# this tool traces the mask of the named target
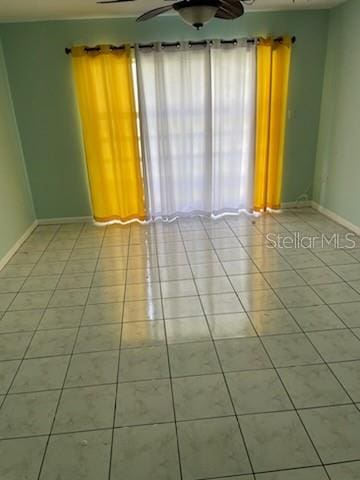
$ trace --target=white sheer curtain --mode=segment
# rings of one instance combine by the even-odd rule
[[[149,207],[151,217],[169,217],[196,212],[211,211],[211,96],[209,50],[203,47],[190,49],[186,44],[179,47],[161,49],[160,45],[153,49],[139,49],[137,54],[140,109],[142,124],[143,145],[148,185]]]
[[[148,185],[149,213],[152,218],[168,218],[199,213],[216,214],[237,211],[251,207],[254,137],[256,65],[255,46],[245,43],[224,47],[220,42],[212,46],[196,46],[183,43],[176,47],[161,48],[159,44],[153,49],[137,48],[137,57],[140,109],[145,170]]]
[[[249,44],[245,39],[234,45],[215,42],[211,49],[212,103],[212,205],[212,212],[217,213],[238,211],[242,209],[251,210],[253,203],[253,173],[255,149],[255,117],[256,95],[256,48],[254,44]]]

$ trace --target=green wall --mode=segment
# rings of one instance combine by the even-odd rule
[[[314,200],[326,208],[341,216],[355,225],[360,226],[360,160],[359,156],[360,148],[360,97],[359,93],[360,75],[360,0],[353,0],[331,11],[329,22],[329,31],[320,126],[314,189]]]
[[[7,74],[3,56],[2,47],[0,41],[0,261],[8,252],[15,243],[32,223],[34,220],[33,206],[24,164],[22,151],[9,88]]]
[[[284,178],[284,201],[293,201],[310,187],[311,191],[316,151],[320,106],[327,35],[328,11],[298,11],[292,12],[252,13],[238,20],[230,22],[215,20],[200,32],[196,32],[176,17],[163,17],[141,24],[136,24],[133,18],[78,21],[42,22],[0,25],[13,98],[32,190],[37,216],[43,218],[90,215],[90,209],[78,113],[75,100],[71,70],[71,59],[64,54],[64,47],[76,44],[118,43],[142,41],[211,38],[229,38],[258,35],[296,35],[298,41],[294,48],[290,92],[291,119],[289,117]]]

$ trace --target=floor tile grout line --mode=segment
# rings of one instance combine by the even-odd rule
[[[51,310],[81,307],[96,305],[107,305],[117,303],[134,303],[147,301],[150,297],[144,298],[139,297],[139,300],[125,300],[125,302],[107,301],[100,301],[92,303],[84,303],[53,306],[43,306],[32,308],[24,308],[5,310],[4,314],[15,312],[30,312],[36,310],[42,310],[46,309]],[[227,293],[234,293],[239,294],[246,293],[275,291],[278,290],[288,290],[296,288],[303,288],[308,287],[313,290],[310,285],[299,285],[290,287],[273,287],[258,289],[251,289],[239,290],[233,287],[231,292],[199,293],[196,295],[189,295],[167,296],[162,298],[167,299],[176,299],[192,297],[215,296],[221,296]],[[322,303],[302,306],[300,305],[286,306],[286,308],[301,308],[309,306],[327,306],[360,303],[360,299],[348,302],[339,301],[329,304],[319,298]],[[123,287],[126,285],[112,285],[114,286],[94,287],[87,287],[66,289],[46,290],[53,293],[60,292],[90,290],[94,288],[106,288]],[[227,278],[232,286],[231,278],[232,275],[225,275],[210,277],[201,277],[201,279],[212,279]],[[200,280],[194,276],[192,279],[182,279],[169,282],[161,282],[163,283],[179,282],[188,280]],[[248,309],[249,312],[264,311],[264,307],[257,309]],[[357,327],[350,327],[345,324],[337,314],[337,315],[344,325],[344,329],[359,328]],[[261,274],[261,272],[257,272],[248,274],[246,273],[235,276],[244,276],[248,275]],[[143,284],[130,284],[133,285],[146,285],[153,284],[157,285],[159,282],[151,282]],[[26,292],[18,292],[21,293],[40,293],[45,291]],[[152,300],[160,300],[160,296],[153,296]],[[279,310],[276,306],[266,310]],[[134,323],[143,321],[145,320],[138,320],[134,322],[123,322],[126,323]],[[318,284],[326,286],[335,284]],[[175,319],[182,317],[173,317],[168,320]],[[57,328],[52,328],[58,330],[66,327],[61,327]],[[5,331],[0,334],[10,333],[14,331],[7,332]],[[286,270],[287,273],[295,270]],[[212,265],[210,264],[201,264],[204,265]],[[271,272],[274,273],[282,273],[280,272]],[[313,292],[318,296],[316,291]],[[120,322],[111,322],[114,323],[122,323]],[[51,330],[51,327],[46,330]],[[344,284],[347,282],[340,282]]]
[[[102,427],[96,428],[79,430],[75,430],[63,432],[57,432],[52,434],[52,437],[58,437],[70,435],[75,434],[81,434],[89,432],[104,431],[109,431],[113,429],[110,427]],[[299,470],[316,467],[321,467],[321,464],[317,464],[315,465],[310,465],[298,467],[282,468],[274,470],[258,471],[257,470],[256,474],[263,473],[268,473],[282,471],[295,470]],[[0,442],[5,442],[9,440],[27,439],[43,437],[47,437],[47,434],[37,434],[33,435],[21,435],[14,437],[5,437],[0,440]],[[205,420],[223,418],[234,418],[234,415],[229,415],[225,416],[217,417],[212,417],[197,419],[182,420],[178,423],[189,423],[198,420]],[[335,462],[328,462],[324,464],[325,466],[346,464],[349,463],[358,463],[360,459],[355,459],[351,460],[346,460]],[[123,428],[140,428],[144,426],[148,426],[153,424],[139,424],[129,427],[116,427],[115,430]],[[174,422],[161,422],[162,425],[170,425],[174,424]],[[242,475],[250,475],[248,474],[239,474]],[[235,477],[239,475],[234,475]],[[267,412],[262,413],[266,414]]]
[[[233,475],[222,477],[221,476],[221,480],[231,480],[246,479],[251,478],[251,480],[255,480],[255,475],[253,474],[241,474],[237,475]],[[195,480],[219,480],[218,477],[202,477],[198,479]]]
[[[329,366],[328,362],[326,361],[324,357],[314,343],[308,333],[314,333],[304,330],[295,317],[288,306],[283,302],[281,298],[274,289],[271,289],[283,306],[284,310],[287,311],[291,318],[292,318],[299,328],[301,333],[303,334],[312,346],[319,356],[324,364],[328,367],[328,369],[332,376],[340,385],[350,399],[352,403],[356,408],[356,402],[353,401],[352,397],[341,381],[337,377]],[[339,329],[319,330],[316,332],[327,332],[344,330],[349,331],[354,335],[350,328],[348,327],[330,306],[326,302],[322,304],[330,308],[336,315],[343,324],[345,328]],[[335,361],[331,363],[340,363]],[[355,360],[348,360],[351,361],[357,361]]]
[[[190,423],[195,421],[210,420],[228,418],[233,418],[239,416],[245,417],[248,416],[260,416],[275,413],[280,413],[283,411],[279,411],[253,413],[250,413],[239,415],[230,414],[226,415],[209,417],[193,418],[178,421],[178,423],[183,424]],[[72,434],[99,431],[112,430],[112,427],[99,427],[95,428],[86,428],[79,430],[72,430],[60,432],[54,432],[50,437],[64,436]],[[41,433],[37,434],[21,435],[0,438],[0,442],[10,440],[29,438],[48,437],[48,434]],[[174,421],[165,421],[161,422],[127,425],[120,427],[115,427],[115,431],[124,428],[135,428],[160,424],[166,424],[171,425],[175,423]],[[333,465],[360,462],[360,456],[358,459],[337,461],[338,462],[328,462],[323,465]],[[282,469],[270,470],[268,471],[289,470],[293,470],[307,468],[310,466],[303,466],[301,467],[293,467]],[[294,412],[294,409],[288,409],[283,412]],[[324,407],[318,407],[319,410]],[[319,466],[322,464],[316,464]],[[259,471],[255,472],[259,474]]]
[[[294,268],[291,269],[294,270]],[[346,328],[348,328],[347,326]],[[344,282],[345,282],[345,281],[344,280]]]
[[[339,384],[348,396],[351,401],[345,405],[352,405],[357,407],[351,396],[347,390],[344,386],[335,375],[325,359],[321,353],[318,349],[313,343],[307,332],[303,330],[301,326],[291,312],[287,307],[282,301],[280,297],[274,292],[277,296],[279,300],[283,305],[285,309],[290,315],[296,323],[319,356],[327,367],[329,372],[332,376]],[[301,417],[298,412],[300,410],[305,410],[303,409],[296,409],[295,405],[278,371],[278,367],[274,367],[282,384],[295,408],[297,415],[305,430],[324,468],[329,479],[331,480],[320,455]],[[327,407],[317,407],[320,408],[329,408]],[[265,344],[263,348],[266,348]],[[310,409],[316,409],[315,407]]]
[[[258,338],[262,345],[265,350],[272,365],[275,370],[276,374],[284,389],[294,409],[298,419],[302,425],[305,432],[317,456],[323,467],[324,465],[321,457],[316,447],[314,442],[305,426],[303,421],[296,408],[296,406],[285,385],[279,373],[276,368],[274,363],[261,337],[258,334]],[[251,318],[248,314],[247,316],[256,333],[256,330]],[[236,294],[240,303],[241,303],[240,297]],[[285,306],[279,297],[277,296],[283,305]],[[329,476],[328,474],[329,480],[331,480]]]
[[[0,412],[11,390],[15,380],[23,364],[26,359],[26,356],[29,350],[33,340],[37,332],[37,327],[30,336],[29,341],[25,349],[22,357],[14,360],[21,360],[15,372],[8,388],[0,405]],[[38,310],[42,310],[37,326],[39,326],[44,315],[46,310],[46,306],[42,309],[35,309]],[[40,255],[38,261],[40,261],[45,251]],[[49,305],[51,297],[50,296],[46,305]],[[33,267],[31,271],[34,269],[38,262],[36,262]],[[52,242],[49,240],[47,244],[48,245]],[[60,226],[56,229],[59,230]],[[16,297],[12,300],[14,301]],[[55,234],[52,236],[52,239]]]
[[[339,280],[343,282],[345,282],[345,280],[340,278],[339,276]],[[66,274],[62,273],[61,276],[69,276]],[[326,264],[324,266],[329,268],[332,266],[330,266]],[[238,240],[238,238],[234,236],[233,238]],[[213,247],[212,249],[216,251],[216,250],[218,250]],[[355,261],[354,264],[359,263]],[[105,270],[108,271],[114,271],[112,270]],[[294,267],[290,267],[293,269],[294,271]],[[209,249],[205,251],[210,251]],[[16,277],[11,277],[14,278],[18,278]],[[80,275],[82,274],[84,273],[80,273]],[[44,275],[40,275],[38,276],[42,276]],[[256,260],[255,256],[254,259]],[[110,258],[112,258],[111,255]],[[90,259],[91,258],[87,259],[90,260]],[[162,268],[164,267],[159,267]],[[15,293],[17,292],[12,292]],[[227,236],[226,238],[228,238]],[[115,258],[117,258],[116,256]],[[297,270],[299,270],[298,268]],[[335,271],[334,273],[336,273]],[[250,256],[251,258],[251,255]]]
[[[27,243],[36,232],[39,226],[38,226],[32,231],[30,235],[19,247],[16,251],[11,257],[3,268],[6,266],[13,265],[13,266],[20,265],[28,264],[29,265],[33,265],[33,268],[29,271],[31,272],[35,267],[37,263],[38,263],[45,252],[45,251],[60,228],[60,225],[57,225],[57,228],[52,234],[49,238],[45,248],[44,249],[39,251],[41,253],[37,261],[28,263],[12,264],[12,261],[16,254],[21,253],[23,248],[25,247]],[[27,274],[29,275],[25,275],[25,277],[29,276],[31,273]],[[0,277],[3,278],[7,278],[5,277]],[[17,277],[13,277],[11,278],[15,278]],[[0,273],[2,270],[1,268]],[[7,277],[10,278],[12,277]]]
[[[314,253],[313,249],[310,249],[310,252],[315,255],[317,259],[318,259],[323,263],[324,267],[328,268],[338,276],[343,281],[347,283],[336,271],[333,267],[336,266],[340,266],[338,265],[331,265],[326,263],[322,258],[317,255],[316,250]],[[316,228],[315,229],[319,234],[323,235],[323,232]],[[360,263],[359,260],[354,257],[356,261],[355,260],[354,265]],[[332,252],[333,250],[338,251],[340,250],[336,247],[335,249],[328,250]],[[354,233],[347,229],[346,229],[344,230],[348,233]],[[344,251],[343,247],[342,249],[341,247],[340,251]],[[356,293],[360,293],[354,289]],[[333,223],[337,224],[337,221]],[[311,228],[315,228],[311,226],[310,224]],[[352,257],[351,253],[350,254]]]
[[[305,466],[292,468],[288,469],[269,470],[256,472],[254,475],[253,480],[255,480],[256,476],[267,474],[278,473],[283,473],[297,471],[307,470],[317,468],[321,468],[324,472],[324,468],[320,465],[308,465],[310,466]],[[222,476],[220,480],[225,480],[238,479],[238,477],[246,477],[249,475],[247,474],[241,474],[239,475],[232,475],[223,477]],[[205,477],[198,479],[196,480],[219,480],[218,477]]]
[[[302,330],[302,332],[320,357],[325,365],[326,365],[333,378],[336,380],[348,396],[351,401],[351,404],[357,407],[356,403],[358,403],[353,400],[352,396],[341,380],[339,379],[333,371],[330,365],[335,364],[343,363],[356,362],[360,360],[360,359],[348,360],[336,361],[328,362],[321,353],[319,349],[316,347],[311,339],[307,334],[308,332]],[[288,309],[286,309],[292,318],[296,321],[295,317],[292,314]],[[330,330],[325,330],[325,332],[331,331],[338,331],[338,329],[334,329]],[[342,331],[347,329],[341,329]],[[302,327],[298,324],[300,328]]]
[[[48,240],[47,245],[44,250],[39,257],[37,261],[34,264],[30,263],[34,266],[30,269],[30,272],[25,277],[25,279],[23,283],[24,284],[31,275],[31,274],[35,268],[41,260],[47,248],[51,242],[53,237],[55,236],[55,231],[54,233],[50,239]],[[10,308],[13,304],[21,291],[21,288],[16,294],[9,305],[8,306],[6,310],[5,308],[5,313],[9,311]],[[14,254],[6,265],[6,266],[11,265],[11,259],[18,253],[19,249],[14,253]],[[32,236],[36,229],[35,227],[35,229],[31,234],[29,238]],[[25,241],[21,246],[20,249],[27,242]],[[48,305],[50,301],[51,296],[49,299]],[[59,225],[58,230],[61,229]],[[13,277],[16,278],[18,277]]]
[[[118,398],[119,382],[119,378],[121,359],[121,350],[124,322],[123,323],[125,308],[125,302],[127,287],[127,281],[130,244],[132,227],[131,223],[127,229],[128,234],[127,249],[127,256],[125,274],[125,282],[123,294],[122,310],[121,317],[121,323],[118,355],[116,375],[116,380],[115,393],[114,406],[112,427],[111,440],[110,450],[109,455],[108,476],[108,480],[111,480],[112,472],[113,459],[114,449],[114,441],[116,425],[117,406]],[[106,226],[106,233],[108,229]]]
[[[28,351],[37,332],[37,328],[33,332],[26,348],[23,356],[14,375],[6,393],[0,406],[0,412],[10,391],[21,368],[21,367],[25,360]],[[41,309],[38,309],[42,311],[37,327],[39,326],[43,317],[45,316],[46,307]],[[34,265],[31,271],[33,270],[41,259],[45,252],[47,248],[46,246],[44,250],[38,260]],[[54,233],[51,238],[54,238],[55,234],[62,227],[58,226],[58,229]],[[48,438],[46,444],[47,445],[51,434],[46,435]],[[50,296],[47,303],[47,307],[49,304],[52,296]],[[45,455],[46,446],[42,458],[42,463]],[[47,246],[51,243],[52,239],[48,241]],[[30,273],[27,278],[32,274]],[[55,414],[54,417],[55,419]]]
[[[231,404],[234,415],[236,419],[237,424],[244,448],[251,470],[252,475],[254,476],[254,469],[252,461],[248,447],[246,442],[244,433],[243,432],[238,418],[236,412],[235,405],[231,393],[220,358],[214,337],[210,328],[206,312],[201,299],[197,285],[193,275],[193,280],[197,294],[200,305],[205,319],[212,343],[214,349],[216,354],[218,363],[220,367],[221,374],[226,388],[227,394]],[[189,261],[189,257],[187,257],[192,273],[193,273],[192,265]],[[210,242],[211,240],[209,236]]]
[[[15,331],[8,331],[6,332],[2,332],[2,334],[13,333],[18,333]],[[351,329],[345,324],[344,324],[344,329]],[[66,306],[64,307],[60,307],[63,308],[71,308],[74,306]],[[214,294],[210,294],[213,295],[221,295],[221,293],[216,293]],[[168,297],[171,298],[182,298],[180,297]],[[109,305],[110,303],[104,303],[104,305]],[[239,293],[243,293],[242,292],[238,292],[236,289],[235,292]],[[98,304],[93,304],[95,305],[99,305],[102,303],[96,303]],[[48,329],[43,329],[46,330],[51,330],[50,328]],[[24,311],[22,310],[15,310],[18,311]],[[69,327],[61,327],[64,328],[64,329]],[[93,325],[97,325],[95,322]],[[352,302],[347,302],[350,303],[354,303]],[[270,309],[273,310],[277,310],[275,309]],[[108,322],[111,323],[115,323],[113,322]],[[321,305],[325,305],[327,304],[323,304]],[[260,290],[255,290],[258,291]],[[91,325],[93,324],[88,324]],[[110,302],[112,303],[114,302]],[[29,311],[31,311],[30,309]],[[140,319],[139,321],[141,321]]]
[[[76,329],[76,333],[73,342],[69,360],[63,380],[58,399],[55,408],[52,421],[50,427],[48,436],[39,470],[37,479],[40,480],[41,478],[43,469],[53,430],[55,426],[56,418],[59,409],[65,386],[67,377],[70,367],[74,351],[75,350],[78,337],[80,329],[81,318],[79,324]],[[82,231],[85,230],[86,224],[82,224],[74,243],[75,246],[76,240],[80,236]],[[64,271],[69,260],[67,260],[64,267]],[[87,294],[87,299],[90,294],[90,288]],[[84,307],[81,316],[84,316]],[[71,250],[73,252],[74,245]]]
[[[20,288],[17,291],[13,292],[0,292],[0,295],[5,294],[14,294],[14,296],[7,308],[3,313],[4,314],[0,315],[0,319],[2,319],[6,312],[9,307],[13,302],[17,296],[22,290],[21,290],[28,278],[28,277],[24,276],[26,277],[11,277],[14,278],[23,278]],[[35,263],[33,268],[34,268],[36,264]],[[7,263],[6,266],[8,265]],[[0,279],[1,281],[1,276]],[[0,271],[1,273],[1,269]]]
[[[345,328],[349,328],[346,326],[345,324]],[[65,306],[65,308],[66,308],[66,307]]]
[[[285,367],[275,367],[278,368],[289,368],[299,366],[314,366],[323,364],[327,364],[329,366],[335,364],[343,364],[360,362],[360,360],[356,359],[347,359],[345,360],[339,360],[315,362],[303,364],[290,364]],[[293,336],[300,334],[304,334],[303,330],[298,332],[279,333],[268,335],[258,335],[264,338]],[[118,351],[118,349],[108,349],[104,350],[93,350],[76,353],[72,356],[78,356],[101,353]],[[71,356],[68,354],[56,354],[54,355],[39,356],[31,357],[27,357],[26,360],[35,360],[68,356]],[[185,342],[171,343],[171,345],[183,345],[209,342],[208,339],[198,339]],[[257,334],[252,336],[224,338],[217,338],[215,342],[226,341],[230,341],[236,339],[244,339],[257,338]],[[150,346],[143,346],[123,347],[122,350],[132,350],[136,349],[161,347],[163,345],[161,344]],[[258,368],[254,369],[239,369],[226,371],[227,373],[238,372],[244,372],[264,370],[268,368]],[[342,331],[347,329],[333,329],[329,330],[320,330],[315,332],[323,332]],[[2,360],[0,364],[20,360],[20,359],[15,358],[11,359]],[[184,375],[182,376],[178,376],[175,378],[182,378],[194,375]],[[65,330],[73,330],[76,328],[65,328]],[[116,323],[106,324],[107,325],[117,325]],[[208,373],[198,374],[199,375],[209,375]],[[15,393],[8,392],[8,396]],[[86,386],[97,385],[95,384],[90,384]],[[76,388],[74,387],[64,387],[67,388]],[[118,383],[127,383],[127,381]],[[102,324],[97,325],[101,326]]]
[[[177,422],[175,403],[174,389],[173,385],[171,364],[170,360],[169,345],[167,339],[167,334],[165,318],[164,303],[164,299],[162,293],[162,286],[160,281],[160,291],[161,297],[160,301],[161,303],[162,317],[162,321],[165,339],[165,345],[167,357],[167,363],[169,374],[169,381],[171,393],[173,415],[177,449],[178,467],[180,478],[182,480],[183,478],[183,469],[181,459],[180,443]],[[158,258],[158,254],[157,255],[157,266],[160,272],[160,267]],[[157,253],[158,252],[157,241],[155,247]],[[173,222],[178,225],[178,221]]]
[[[213,373],[201,374],[196,374],[179,377],[166,377],[150,378],[139,380],[134,380],[119,382],[111,382],[71,386],[62,388],[54,388],[30,390],[11,393],[9,396],[23,396],[40,393],[53,392],[59,392],[63,390],[78,390],[101,387],[109,386],[113,385],[116,386],[140,383],[150,383],[154,381],[176,379],[185,379],[203,377],[210,377],[222,375],[222,372],[211,372]],[[272,410],[245,412],[247,413],[236,413],[235,416],[242,417],[252,415],[260,415],[272,413],[314,410],[316,410],[327,408],[349,406],[357,406],[360,402],[353,402],[349,397],[349,401],[340,402],[320,405],[314,405],[291,408],[284,408]],[[226,414],[217,416],[197,417],[189,419],[176,419],[177,424],[195,420],[214,418],[232,417],[235,414]],[[274,371],[278,369],[274,367],[255,370],[245,371],[247,373],[255,371]],[[232,373],[244,373],[244,371],[230,371],[225,373],[225,375]],[[153,424],[152,422],[141,424],[142,425],[148,425]],[[135,426],[139,424],[123,425],[126,426]],[[167,421],[162,422],[156,422],[159,423],[171,423]],[[113,428],[122,428],[123,426],[116,426]],[[280,367],[285,369],[293,367]]]
[[[243,313],[251,314],[261,312],[275,312],[281,310],[299,309],[317,307],[328,307],[335,315],[339,320],[343,326],[328,328],[322,328],[307,330],[303,329],[303,331],[308,333],[346,330],[353,330],[360,327],[350,327],[345,324],[339,316],[331,307],[339,304],[328,304],[324,303],[305,307],[290,307],[278,308],[278,307],[263,309],[242,309],[237,312],[229,312],[230,314]],[[61,307],[45,307],[37,309],[27,310],[12,310],[10,313],[58,310],[79,308],[77,309],[83,309],[88,306],[107,306],[121,304],[130,302],[110,302],[106,303],[101,303],[81,305],[76,305]],[[109,325],[132,324],[162,321],[163,317],[151,320],[143,319],[125,322],[121,321],[105,321],[86,323],[81,323],[79,328],[95,327]],[[15,330],[9,330],[0,332],[0,336],[29,333],[35,330],[40,332],[57,331],[73,329],[78,327],[70,326],[39,328],[40,325],[34,329],[24,330],[25,329]],[[197,298],[208,296],[222,296],[226,294],[256,293],[267,292],[274,289],[269,288],[265,290],[234,291],[212,294],[207,294],[173,297],[165,297],[165,299],[172,299],[176,300],[180,299]],[[289,332],[281,332],[261,334],[262,337],[281,336],[286,336],[293,335],[300,332],[293,331]],[[189,315],[184,317],[167,317],[166,321],[174,322],[186,318],[195,318],[200,315]],[[125,346],[122,348],[137,348],[139,347]],[[359,303],[357,302],[346,302],[346,304]],[[152,298],[152,300],[162,300],[159,298]],[[13,360],[11,359],[5,359],[0,361]],[[207,314],[211,316],[218,314]],[[186,342],[175,342],[178,343],[188,343]],[[250,337],[257,335],[248,335]],[[147,300],[139,300],[142,302]]]
[[[292,213],[296,216],[294,217],[300,218],[301,222],[306,224],[309,225],[310,229],[312,229],[316,231],[320,234],[324,233],[307,221],[299,217],[299,213],[297,212],[295,213],[292,209]],[[279,222],[280,225],[292,235],[295,233],[302,233],[297,230],[293,231],[292,231],[285,227],[283,227],[283,223]],[[320,258],[312,251],[313,249],[305,249],[305,251],[308,250],[312,253],[314,253],[317,258]],[[345,231],[348,233],[352,233],[351,231],[346,228],[345,227]],[[335,225],[340,225],[336,222],[331,221],[331,223]],[[271,218],[275,218],[274,214],[270,212]]]
[[[170,375],[166,377],[156,377],[133,380],[124,380],[116,382],[98,383],[93,383],[82,385],[74,385],[64,386],[64,389],[73,389],[86,387],[106,385],[118,383],[134,383],[138,381],[146,382],[147,380],[170,379]],[[273,370],[273,367],[263,367],[261,368],[233,369],[224,371],[226,374],[230,373],[253,372],[267,370]],[[315,366],[323,365],[326,363],[322,361],[317,363],[295,364],[291,364],[279,367],[274,367],[277,369],[285,369],[298,367]],[[79,356],[114,352],[118,352],[120,349],[111,349],[109,350],[98,350],[78,353],[74,353],[73,358]],[[70,356],[70,354],[57,354],[57,355],[38,357],[31,357],[26,360],[37,360],[57,358]],[[234,340],[244,340],[258,338],[255,336],[251,337],[234,337],[230,338],[216,339],[215,342],[226,342]],[[174,376],[171,378],[186,378],[196,376],[207,376],[215,374],[217,372],[211,372],[209,373],[200,373]],[[187,342],[172,344],[170,345],[184,345],[204,343],[212,343],[212,340],[198,340]],[[58,388],[51,388],[53,389],[30,390],[19,392],[10,392],[6,395],[12,395],[30,393],[38,391],[58,390]],[[163,343],[151,346],[126,348],[125,350],[130,350],[159,348],[163,348]],[[338,360],[340,361],[327,362],[328,365],[339,364],[356,363],[360,362],[360,360]],[[4,360],[0,363],[4,363],[16,361],[18,359],[14,359],[10,360]],[[0,395],[5,395],[5,393],[1,393]],[[291,336],[295,334],[287,334]],[[124,351],[123,347],[120,351]]]
[[[307,339],[323,361],[327,366],[332,375],[338,382],[349,397],[356,409],[357,407],[356,402],[353,401],[352,397],[341,381],[337,377],[329,366],[327,361],[323,357],[318,349],[316,348],[308,334],[309,332],[304,330],[298,322],[295,317],[287,306],[282,300],[274,289],[270,286],[272,291],[277,297],[283,306],[286,311],[288,312],[300,329],[301,332],[305,335]],[[324,302],[324,305],[328,306],[336,315],[345,327],[347,329],[354,335],[350,328],[343,321],[331,307],[331,306]],[[329,267],[322,259],[315,254],[318,259],[322,262],[325,267]],[[312,291],[317,295],[317,291],[313,289],[311,285],[309,285]],[[292,268],[294,272],[297,269]],[[335,330],[334,328],[329,331]],[[318,230],[319,233],[323,233],[321,232]]]
[[[314,252],[313,249],[309,249],[311,253],[315,255],[317,259],[319,259],[324,265],[332,270],[333,270],[330,265],[326,264],[317,254],[315,250]],[[305,221],[305,223],[309,224],[311,228],[315,229],[319,234],[323,235],[325,233],[323,232],[317,228],[312,226],[312,225]],[[346,228],[345,227],[345,231],[348,233],[354,233],[352,232]],[[338,251],[338,249],[336,248],[335,249],[331,249],[328,251]],[[340,225],[336,222],[332,222],[333,224],[338,225]],[[339,251],[343,251],[342,247]],[[354,260],[357,260],[357,263],[360,263],[357,259]],[[330,232],[325,232],[328,233]]]

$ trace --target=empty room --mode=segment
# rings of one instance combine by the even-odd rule
[[[0,480],[360,480],[360,0],[1,0],[0,5]]]

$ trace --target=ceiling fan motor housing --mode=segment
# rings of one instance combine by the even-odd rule
[[[159,7],[149,11],[137,18],[137,22],[142,22],[153,18],[157,16],[168,12],[174,10],[180,15],[185,22],[197,29],[202,28],[207,23],[214,18],[225,20],[232,20],[241,17],[244,13],[243,0],[181,0],[166,6]],[[102,2],[111,2],[118,1],[120,0],[99,0]],[[247,0],[251,2],[255,0]]]
[[[215,15],[217,11],[221,4],[220,0],[185,0],[180,2],[173,5],[173,7],[181,16],[185,22],[191,25],[198,30],[202,28],[204,24],[211,20]]]

